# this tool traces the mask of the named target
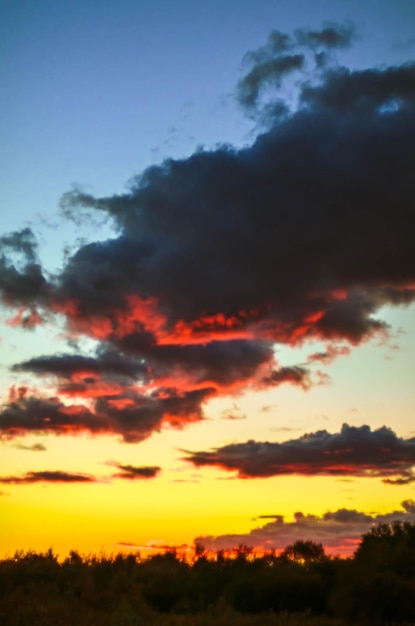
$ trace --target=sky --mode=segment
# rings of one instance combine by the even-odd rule
[[[399,519],[415,523],[415,391],[413,362],[415,353],[414,157],[415,125],[415,2],[405,1],[304,0],[154,1],[22,0],[18,3],[0,1],[0,30],[2,102],[0,162],[0,520],[0,558],[21,550],[92,553],[131,550],[145,553],[161,546],[191,547],[195,541],[214,551],[245,543],[259,550],[280,550],[299,538],[322,542],[329,554],[350,555],[373,524]]]

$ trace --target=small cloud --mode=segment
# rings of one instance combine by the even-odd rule
[[[148,479],[154,478],[160,473],[161,469],[159,466],[142,466],[124,465],[114,461],[110,461],[105,464],[118,468],[120,471],[111,475],[112,478],[121,479],[133,480]]]
[[[165,552],[185,552],[189,551],[193,549],[193,547],[186,544],[166,544],[162,541],[149,542],[146,544],[138,544],[131,542],[126,542],[123,541],[115,543],[117,544],[115,545],[125,549],[140,550],[148,551]]]
[[[264,412],[264,413],[268,412],[273,409],[277,407],[277,405],[276,404],[272,404],[270,405],[265,405],[260,408],[260,412]]]
[[[348,48],[357,37],[356,28],[351,22],[342,24],[334,23],[325,23],[324,27],[320,30],[300,29],[295,29],[295,34],[298,44],[313,49],[320,47],[329,49],[342,48]]]
[[[268,430],[271,432],[295,432],[301,430],[299,427],[293,427],[284,426],[280,427],[273,427]]]
[[[31,445],[25,445],[21,443],[20,443],[13,444],[13,447],[22,450],[24,450],[36,452],[42,452],[47,450],[47,448],[42,443],[38,443]]]
[[[138,550],[144,548],[141,545],[129,542],[117,542],[115,545],[120,548],[125,549]]]
[[[262,383],[268,386],[277,386],[284,383],[288,383],[299,386],[305,390],[309,389],[311,385],[310,374],[309,370],[299,365],[295,366],[284,366],[274,370],[268,375],[262,379]]]
[[[346,356],[350,354],[351,350],[348,346],[340,346],[328,345],[324,352],[317,352],[310,354],[307,358],[308,362],[320,362],[324,364],[329,364],[333,362],[337,358],[340,356]]]
[[[284,517],[282,515],[278,514],[273,514],[275,515],[269,514],[270,515],[266,514],[267,515],[260,515],[252,519],[255,521],[263,519],[274,519],[272,520],[283,522]]]
[[[232,407],[232,408],[225,410],[221,413],[221,419],[228,420],[243,420],[247,418],[246,414],[241,411],[238,406],[234,403]]]
[[[86,474],[71,473],[62,471],[34,471],[32,472],[27,472],[24,474],[4,476],[0,476],[0,483],[5,484],[31,484],[40,482],[53,483],[88,483],[97,482],[96,478],[90,475]]]

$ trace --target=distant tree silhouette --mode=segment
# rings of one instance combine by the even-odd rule
[[[308,540],[294,541],[278,557],[274,554],[255,555],[250,547],[242,544],[231,553],[218,552],[215,557],[205,552],[203,546],[196,546],[193,563],[188,562],[173,550],[146,558],[130,554],[81,556],[75,549],[61,563],[51,548],[44,553],[18,552],[13,557],[0,561],[0,623],[9,626],[25,626],[32,623],[41,626],[93,626],[125,626],[158,623],[188,626],[198,621],[191,616],[200,613],[202,623],[216,623],[208,617],[226,611],[238,624],[238,613],[258,614],[257,625],[266,613],[308,613],[311,621],[314,614],[341,620],[335,626],[343,623],[367,626],[380,626],[415,623],[415,524],[397,522],[376,526],[363,536],[352,559],[328,558],[321,544]],[[298,614],[295,623],[304,623]],[[175,622],[173,614],[182,614]],[[227,617],[221,624],[230,623]]]
[[[302,541],[304,540],[298,540],[285,548],[281,554],[281,560],[289,560],[301,564],[308,564],[321,561],[325,558],[325,552],[322,543],[316,543],[310,540]]]

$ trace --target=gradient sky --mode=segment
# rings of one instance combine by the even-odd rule
[[[374,521],[415,520],[415,438],[414,417],[415,293],[414,216],[415,74],[414,1],[316,1],[248,0],[203,3],[159,1],[22,0],[0,3],[2,114],[0,122],[0,298],[1,404],[0,413],[0,557],[20,549],[93,552],[162,545],[192,545],[196,537],[212,550],[247,543],[258,548],[283,548],[296,538],[320,540],[331,553],[349,554]]]

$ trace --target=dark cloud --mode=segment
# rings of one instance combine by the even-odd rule
[[[116,376],[121,376],[136,379],[140,377],[146,370],[141,361],[126,357],[114,352],[105,352],[95,357],[88,357],[77,354],[65,354],[35,357],[24,362],[16,364],[12,367],[12,371],[17,372],[30,372],[41,375],[52,375],[66,379],[72,379],[74,375],[81,373],[88,375],[100,374]]]
[[[100,344],[94,356],[73,355],[41,356],[14,366],[15,373],[57,376],[57,394],[85,399],[69,421],[69,408],[59,400],[25,399],[4,408],[0,414],[0,429],[5,435],[19,431],[68,432],[70,424],[93,433],[116,433],[137,442],[167,422],[181,424],[203,418],[202,406],[210,397],[289,382],[304,388],[327,381],[326,373],[311,371],[313,360],[328,363],[336,356],[347,352],[344,342],[354,345],[389,330],[380,313],[385,305],[406,306],[415,300],[414,212],[415,64],[353,71],[330,61],[332,52],[351,43],[356,34],[351,26],[327,24],[320,30],[299,29],[292,36],[273,30],[265,46],[247,55],[248,71],[239,84],[240,97],[248,106],[261,108],[264,94],[270,116],[267,127],[249,146],[240,149],[224,146],[195,153],[183,160],[169,159],[134,178],[125,193],[100,199],[75,188],[62,198],[63,212],[76,220],[87,211],[112,220],[116,235],[107,240],[80,245],[55,276],[46,279],[38,262],[33,234],[28,228],[3,238],[0,259],[0,290],[4,302],[19,309],[13,323],[30,328],[56,313],[65,317],[70,337],[90,336]],[[309,359],[310,369],[276,363],[273,350],[274,343],[296,346],[316,338],[329,346]],[[295,70],[298,87],[296,102],[283,101],[278,85]],[[318,64],[313,54],[326,54],[324,63]]]
[[[273,353],[271,341],[233,339],[228,341],[211,341],[206,344],[180,345],[161,345],[154,348],[149,355],[152,370],[156,378],[165,376],[175,368],[186,374],[190,375],[195,384],[209,381],[227,387],[239,382],[244,382],[253,377],[261,366],[273,363]]]
[[[256,389],[288,383],[294,384],[306,389],[312,384],[309,370],[299,366],[272,369],[275,364],[271,342],[265,341],[232,340],[228,341],[214,341],[207,344],[170,345],[133,346],[133,354],[105,351],[94,357],[67,354],[37,357],[13,366],[13,371],[55,376],[58,380],[57,393],[71,397],[82,397],[87,405],[66,405],[58,398],[41,399],[27,395],[27,388],[12,388],[9,402],[0,413],[0,429],[5,436],[16,436],[25,431],[63,434],[86,431],[97,434],[113,433],[122,435],[125,441],[140,441],[165,424],[181,425],[203,418],[203,402],[221,392],[234,393],[250,387]],[[231,417],[240,416],[240,412],[233,411]]]
[[[99,398],[96,403],[96,411],[107,416],[111,425],[112,432],[122,434],[124,441],[134,443],[149,437],[153,431],[159,430],[164,422],[178,428],[186,424],[203,419],[203,410],[202,405],[212,392],[210,388],[203,388],[182,393],[173,388],[159,388],[148,395],[140,395],[134,392],[128,394],[106,398]]]
[[[322,543],[328,554],[351,556],[359,544],[362,534],[369,532],[373,525],[381,523],[391,523],[397,520],[415,523],[415,502],[405,500],[402,504],[402,509],[381,515],[369,514],[352,509],[341,509],[318,516],[296,512],[293,521],[285,521],[284,516],[275,516],[274,520],[245,534],[232,534],[216,536],[203,536],[196,538],[195,542],[202,544],[209,550],[231,549],[238,545],[245,544],[261,550],[282,550],[287,546],[298,540],[312,540],[318,543]],[[269,516],[261,516],[255,519],[267,518]]]
[[[5,250],[8,250],[18,254],[20,253],[27,262],[33,262],[37,260],[37,249],[38,245],[35,237],[30,228],[26,227],[19,231],[15,231],[7,235],[0,236],[0,249],[3,255]]]
[[[290,383],[301,387],[304,389],[310,388],[311,384],[309,370],[301,366],[286,366],[272,371],[270,375],[262,379],[262,381],[266,386],[277,385],[284,383]]]
[[[139,466],[125,465],[115,462],[110,462],[107,464],[113,466],[121,470],[118,472],[113,474],[111,478],[116,478],[132,480],[149,479],[153,478],[157,476],[162,469],[158,466]]]
[[[410,514],[415,515],[415,501],[413,500],[408,500],[410,499],[406,500],[405,500],[401,503],[406,513]]]
[[[44,300],[47,294],[47,282],[37,258],[37,243],[31,229],[26,228],[0,237],[0,296],[6,304],[14,306],[28,306],[30,309],[32,305]]]
[[[202,404],[212,392],[208,387],[182,393],[173,388],[160,388],[148,395],[140,394],[133,390],[124,393],[97,397],[93,410],[81,404],[64,404],[57,398],[43,399],[29,396],[8,404],[0,412],[0,430],[3,438],[11,438],[29,433],[63,434],[74,435],[81,433],[120,435],[126,442],[137,442],[149,437],[154,430],[159,430],[164,423],[180,429],[183,424],[203,419]]]
[[[295,34],[296,39],[299,45],[312,48],[321,47],[330,49],[339,48],[346,48],[350,46],[357,35],[354,25],[350,23],[342,24],[335,24],[327,24],[320,30],[300,29],[296,29]]]
[[[57,398],[49,398],[45,399],[28,396],[19,399],[4,406],[0,412],[0,428],[3,438],[11,438],[25,434],[32,433],[76,434],[87,431],[95,433],[106,433],[109,429],[108,420],[94,413],[86,407],[81,405],[65,405]]]
[[[370,133],[377,132],[386,120],[391,124],[392,128],[384,128],[391,133],[394,123],[398,123],[397,130],[400,126],[398,120],[402,121],[407,117],[409,122],[412,117],[415,100],[413,85],[415,66],[412,62],[398,67],[394,66],[378,69],[370,69],[354,71],[344,67],[333,69],[326,73],[323,84],[317,85],[304,84],[301,94],[301,100],[304,105],[315,112],[331,114],[347,114],[354,118],[356,123],[363,123],[365,119],[371,119]],[[383,155],[379,155],[363,174],[366,174],[379,165],[386,165]],[[367,136],[362,148],[361,158],[369,145]],[[381,133],[382,144],[387,138]],[[395,190],[389,189],[389,197]],[[397,199],[400,195],[398,190]]]
[[[33,472],[29,472],[20,475],[4,476],[0,476],[0,483],[5,484],[30,484],[40,482],[63,483],[87,483],[96,482],[96,480],[93,476],[86,474],[70,473],[62,471],[34,471]]]
[[[256,50],[248,52],[245,56],[245,63],[250,65],[250,68],[237,85],[237,98],[244,109],[250,113],[261,108],[277,118],[288,116],[290,108],[281,96],[276,95],[285,78],[295,73],[303,72],[302,81],[306,85],[310,80],[307,54],[310,50],[314,52],[314,75],[320,76],[332,59],[332,53],[334,49],[348,48],[356,37],[355,27],[351,24],[326,24],[321,30],[295,29],[293,37],[279,31],[271,31],[266,44]],[[267,89],[271,91],[271,97],[266,106],[259,104],[260,97]]]
[[[372,516],[364,513],[353,510],[343,508],[338,510],[334,512],[328,512],[323,515],[322,520],[331,522],[330,521],[342,523],[357,523],[364,522],[362,523],[372,522],[373,520]]]
[[[72,326],[82,328],[85,316],[90,323],[106,319],[121,339],[132,334],[120,331],[121,324],[136,322],[165,343],[169,335],[179,336],[183,342],[211,336],[257,338],[294,343],[308,338],[345,339],[355,343],[387,327],[375,314],[386,304],[404,305],[412,301],[415,271],[410,234],[415,224],[412,208],[413,184],[414,99],[415,65],[357,72],[333,70],[321,86],[303,88],[300,109],[259,137],[253,145],[240,151],[224,147],[150,168],[133,182],[130,193],[100,200],[75,191],[66,198],[75,211],[78,203],[111,214],[121,233],[118,238],[81,248],[70,260],[60,276],[59,295],[62,301],[78,303],[68,312]],[[386,109],[391,102],[399,102],[396,108]]]
[[[249,108],[255,106],[261,90],[265,86],[271,84],[279,87],[283,77],[303,68],[305,60],[303,54],[293,54],[291,55],[280,55],[276,57],[271,57],[265,58],[255,65],[244,77],[238,84],[238,99],[243,106]]]
[[[390,429],[385,427],[372,431],[369,426],[354,427],[344,424],[339,433],[331,434],[324,430],[311,433],[281,443],[248,441],[244,443],[232,444],[217,448],[211,451],[187,452],[187,460],[197,466],[215,466],[237,472],[240,478],[277,476],[296,474],[308,476],[322,475],[335,476],[349,476],[380,477],[389,483],[409,482],[413,477],[412,469],[415,464],[415,438],[407,439],[400,438]]]
[[[272,366],[274,362],[272,342],[264,340],[247,340],[211,341],[206,344],[192,344],[188,345],[170,344],[158,345],[154,342],[141,341],[141,335],[129,334],[119,340],[114,339],[114,344],[123,352],[117,352],[113,349],[101,352],[95,357],[86,357],[79,355],[67,354],[36,357],[11,367],[14,372],[29,372],[40,375],[53,375],[64,380],[85,381],[98,374],[108,380],[116,380],[147,383],[153,379],[190,377],[194,384],[209,382],[228,387],[251,378],[262,366]],[[285,375],[282,371],[280,375],[281,382]],[[275,374],[276,383],[279,375]]]
[[[415,474],[411,471],[405,471],[397,478],[385,478],[383,481],[384,483],[392,485],[406,485],[410,483],[415,482]]]

